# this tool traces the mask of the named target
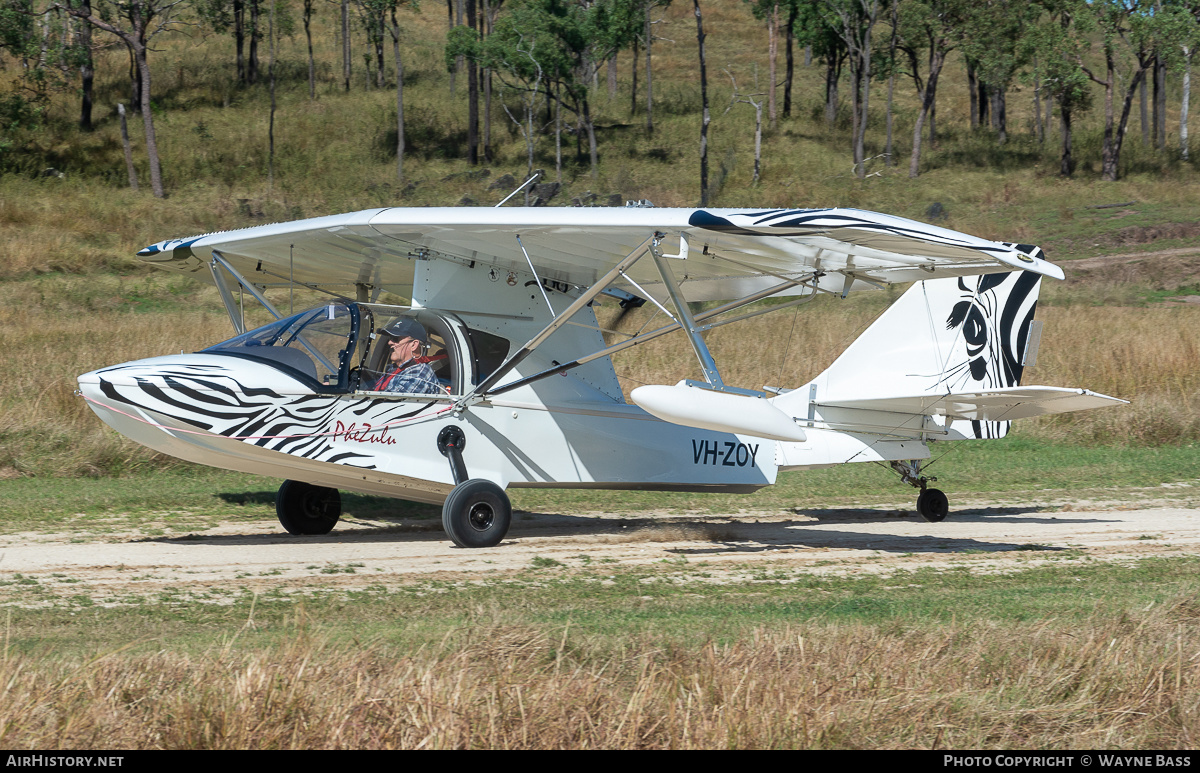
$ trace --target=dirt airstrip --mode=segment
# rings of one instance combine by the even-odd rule
[[[1200,553],[1200,511],[1187,491],[1170,491],[1174,496],[1130,502],[985,506],[962,503],[943,523],[926,523],[909,506],[706,515],[619,516],[600,514],[515,514],[509,537],[494,549],[466,550],[453,547],[433,520],[385,527],[349,521],[322,537],[290,537],[274,522],[217,526],[198,534],[155,536],[107,534],[81,540],[80,535],[14,534],[0,540],[0,603],[41,606],[86,597],[96,604],[125,603],[134,597],[201,597],[249,591],[316,592],[436,581],[497,581],[531,568],[631,567],[667,564],[678,570],[701,569],[707,582],[733,581],[760,570],[839,574],[961,567],[977,572],[1018,570],[1047,562],[1129,561]]]

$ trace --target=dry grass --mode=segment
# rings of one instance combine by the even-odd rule
[[[1200,440],[1200,309],[1190,304],[1129,307],[1079,305],[1042,305],[1037,316],[1046,323],[1037,366],[1026,370],[1024,383],[1085,388],[1131,401],[1131,406],[1063,415],[1016,423],[1016,432],[1052,440],[1104,445],[1160,445]],[[844,302],[818,298],[816,306],[795,312],[785,311],[714,330],[707,340],[727,382],[755,389],[767,385],[795,387],[817,375],[847,346],[888,302],[893,293],[878,293]],[[627,392],[644,383],[673,383],[684,378],[700,378],[699,367],[689,349],[668,336],[613,358]]]
[[[74,391],[78,374],[100,367],[173,352],[198,350],[232,335],[214,290],[200,290],[171,277],[74,276],[0,284],[0,347],[10,364],[0,405],[0,477],[53,474],[82,475],[119,474],[149,464],[159,465],[175,463],[118,437],[98,421]],[[1038,314],[1046,323],[1038,367],[1027,371],[1025,382],[1084,387],[1133,401],[1131,406],[1017,423],[1017,432],[1053,440],[1100,445],[1152,445],[1200,440],[1200,308],[1190,305],[1144,307],[1044,306]],[[894,296],[890,291],[842,301],[822,298],[797,312],[785,311],[714,330],[708,340],[727,382],[753,388],[770,385],[795,387],[814,377],[838,355]],[[667,336],[617,356],[616,367],[627,392],[642,383],[671,383],[700,375],[693,355],[675,336]],[[132,298],[167,307],[143,312],[131,310]]]
[[[247,653],[231,646],[199,656],[110,654],[85,663],[48,662],[38,657],[8,654],[0,663],[0,744],[6,748],[109,749],[174,748],[617,748],[1194,748],[1200,732],[1200,635],[1192,602],[1182,600],[1146,612],[1073,624],[1052,621],[998,628],[999,623],[914,630],[898,622],[881,626],[815,624],[754,631],[736,642],[688,647],[646,638],[622,641],[614,652],[567,630],[545,632],[528,626],[494,625],[461,629],[443,642],[444,654],[425,650],[399,655],[375,646],[349,648],[315,642],[301,632],[283,643]]]

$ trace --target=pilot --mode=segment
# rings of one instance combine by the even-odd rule
[[[410,318],[401,318],[382,330],[393,338],[387,344],[391,349],[389,360],[391,367],[375,384],[374,390],[409,394],[435,394],[444,395],[445,391],[425,358],[421,356],[428,343],[428,335],[422,325]]]

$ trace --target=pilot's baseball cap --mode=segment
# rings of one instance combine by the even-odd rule
[[[389,334],[397,339],[412,338],[424,344],[428,344],[428,338],[427,333],[423,326],[411,318],[401,318],[384,328],[383,332]]]

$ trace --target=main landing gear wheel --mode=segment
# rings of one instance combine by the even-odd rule
[[[482,548],[496,546],[505,537],[511,522],[511,504],[503,489],[494,483],[484,479],[472,479],[459,484],[452,490],[443,507],[442,520],[445,532],[456,545],[463,548]]]
[[[949,512],[948,505],[948,500],[945,494],[939,489],[928,488],[921,491],[918,497],[916,505],[919,513],[928,522],[940,522],[946,519]]]
[[[338,522],[341,512],[340,494],[337,489],[317,486],[297,481],[287,480],[279,488],[276,499],[276,510],[278,519],[287,532],[294,535],[323,535],[329,533]]]

